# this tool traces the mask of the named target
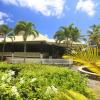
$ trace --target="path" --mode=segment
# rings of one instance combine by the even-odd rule
[[[98,100],[100,100],[100,81],[92,80],[93,79],[88,79],[88,85],[91,89],[92,88],[96,95],[97,99]]]
[[[92,88],[96,95],[96,99],[99,100],[100,100],[100,81],[89,79],[88,80],[88,84],[87,85],[91,88]],[[78,71],[78,67],[77,66],[73,66],[72,69],[76,71]]]

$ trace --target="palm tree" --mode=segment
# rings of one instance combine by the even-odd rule
[[[12,29],[12,31],[8,33],[7,37],[9,37],[12,41],[12,61],[14,57],[14,45],[15,35],[13,31]]]
[[[61,26],[59,30],[55,33],[54,38],[55,39],[57,39],[55,40],[60,42],[64,40],[67,45],[68,48],[69,41],[70,39],[70,43],[72,41],[71,45],[72,44],[74,40],[75,42],[79,40],[78,39],[80,35],[80,30],[76,27],[72,26],[75,24],[71,24],[67,27],[65,26]]]
[[[63,42],[64,38],[64,33],[60,30],[59,30],[55,33],[54,38],[56,41],[56,42],[60,44],[62,40]]]
[[[14,33],[17,35],[20,33],[18,32],[23,32],[24,48],[24,54],[25,54],[24,58],[24,62],[25,62],[26,54],[26,45],[27,37],[30,35],[34,35],[32,36],[37,37],[39,33],[37,31],[35,28],[35,25],[32,23],[31,22],[19,21],[14,29]]]
[[[91,28],[88,30],[89,35],[95,34],[93,33],[96,32],[96,25],[95,24],[89,27]]]
[[[55,40],[56,38],[56,42],[57,40],[60,44],[61,41],[64,41],[65,45],[66,43],[68,48],[68,42],[70,37],[70,33],[68,28],[65,26],[61,26],[57,32],[55,33],[54,38]]]
[[[4,39],[3,42],[3,44],[2,53],[3,51],[2,55],[2,59],[3,61],[4,52],[5,48],[6,40],[7,35],[10,30],[10,29],[7,25],[3,24],[4,25],[0,25],[0,32]]]
[[[70,36],[71,35],[69,30],[68,27],[64,26],[61,26],[57,32],[55,33],[54,38],[55,39],[57,40],[55,41],[59,41],[59,44],[62,40],[63,42],[66,46],[67,48],[66,52],[68,55],[69,51],[69,47],[68,49]]]
[[[93,43],[94,45],[94,43],[98,45],[98,41],[100,38],[100,25],[97,25],[93,24],[95,25],[91,26],[89,30],[88,31],[88,32],[90,36],[89,37],[89,41]]]
[[[71,43],[71,46],[74,40],[75,42],[78,41],[78,39],[80,35],[80,32],[78,28],[73,26],[74,24],[71,24],[67,27],[66,26],[61,26],[58,31],[55,33],[55,35],[54,35],[54,39],[56,39],[56,41],[58,41],[60,43],[61,41],[64,41],[65,44],[67,44],[67,48],[69,49],[69,52],[73,48],[69,47],[69,44]],[[68,53],[68,50],[67,50],[67,53]],[[68,47],[69,47],[69,48]]]
[[[74,41],[75,42],[80,41],[78,40],[80,36],[80,30],[75,26],[73,25],[75,24],[70,24],[68,28],[70,33],[70,38],[72,43],[71,43],[72,45]]]

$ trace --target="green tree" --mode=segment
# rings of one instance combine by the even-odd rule
[[[70,35],[69,29],[65,26],[61,26],[57,32],[55,33],[54,38],[54,39],[60,43],[61,43],[62,40],[66,45],[67,43],[67,48],[68,46]]]
[[[3,42],[3,46],[2,51],[3,52],[2,55],[2,59],[3,61],[4,52],[6,43],[6,39],[8,32],[12,31],[11,30],[7,25],[3,24],[4,25],[0,25],[0,33],[3,37],[4,38]]]
[[[24,62],[25,62],[26,56],[26,46],[27,42],[25,41],[27,41],[27,37],[31,35],[34,35],[32,36],[37,37],[39,33],[38,32],[35,28],[35,25],[32,23],[31,22],[19,21],[14,29],[14,32],[17,36],[21,31],[23,33],[24,47],[24,56],[25,54],[24,58]]]
[[[12,61],[14,57],[14,45],[15,35],[13,30],[10,30],[12,31],[8,33],[7,37],[9,37],[11,39],[12,43]]]
[[[98,44],[100,41],[100,25],[95,25],[94,23],[93,27],[92,25],[88,31],[90,44],[92,41],[93,45],[95,42],[96,45],[100,45]]]
[[[76,41],[74,42],[78,41],[78,39],[80,35],[80,31],[76,26],[75,28],[74,24],[70,24],[68,27],[64,26],[61,26],[57,32],[55,33],[54,38],[57,42],[61,43],[63,41],[64,44],[65,42],[67,49],[67,55],[69,53],[72,48],[73,41]]]
[[[71,44],[73,44],[73,42],[78,42],[80,40],[78,40],[80,36],[80,30],[75,26],[73,25],[75,24],[70,24],[68,28],[70,33],[70,36]]]

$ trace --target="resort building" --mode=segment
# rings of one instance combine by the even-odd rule
[[[11,57],[13,52],[14,57],[22,57],[26,56],[28,58],[61,58],[65,51],[65,47],[62,46],[57,44],[56,43],[54,39],[50,39],[45,36],[41,34],[39,34],[39,36],[35,38],[34,37],[33,35],[28,36],[27,40],[26,55],[24,55],[24,42],[23,37],[21,34],[16,36],[12,39],[8,37],[6,37],[6,43],[5,45],[4,52],[3,56],[7,57]],[[2,50],[4,42],[3,43],[4,39],[1,35],[0,40],[0,56],[2,56]]]

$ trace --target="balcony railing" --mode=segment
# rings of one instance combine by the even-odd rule
[[[26,61],[28,63],[41,64],[55,64],[59,65],[57,64],[62,65],[69,65],[73,64],[73,60],[69,59],[65,60],[67,59],[40,59],[30,58],[26,58],[25,62]],[[8,59],[9,62],[14,63],[23,63],[24,62],[24,58],[15,58],[13,59]]]

